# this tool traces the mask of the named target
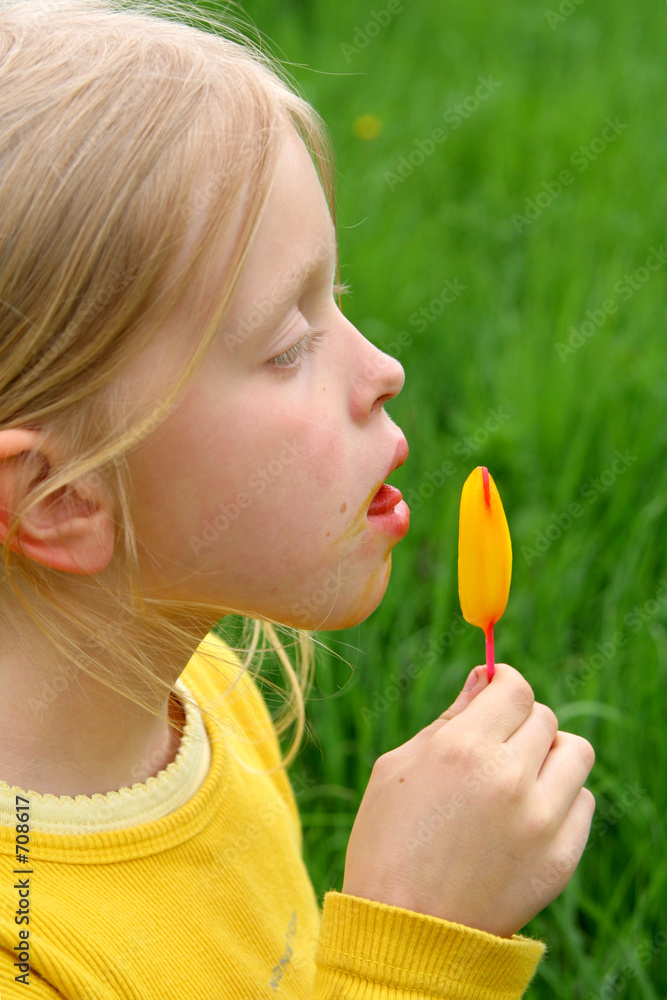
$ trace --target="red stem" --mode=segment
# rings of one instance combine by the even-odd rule
[[[486,663],[489,682],[491,681],[495,672],[494,649],[494,644],[493,621],[488,627],[485,633],[486,641]]]

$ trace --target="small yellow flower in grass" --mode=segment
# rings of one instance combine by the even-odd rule
[[[374,140],[380,134],[383,128],[383,124],[380,118],[376,115],[368,113],[357,117],[353,124],[353,131],[356,137],[364,141]]]
[[[486,467],[476,467],[464,483],[460,506],[458,562],[459,595],[463,616],[468,622],[481,628],[485,632],[487,668],[490,681],[495,671],[493,626],[501,617],[506,607],[511,581],[512,555],[510,534],[502,503],[496,486]]]

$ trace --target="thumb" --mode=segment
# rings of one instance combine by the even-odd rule
[[[404,744],[392,751],[393,760],[399,763],[403,760],[409,760],[414,754],[420,750],[424,742],[429,740],[442,727],[442,723],[450,720],[462,712],[489,683],[486,667],[482,665],[473,669],[467,679],[463,689],[453,704],[443,713],[422,729]]]
[[[474,699],[489,683],[487,670],[485,665],[474,667],[466,681],[463,688],[454,702],[448,709],[439,716],[439,720],[448,721],[452,719],[465,710]]]

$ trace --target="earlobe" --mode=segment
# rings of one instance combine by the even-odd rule
[[[12,550],[43,565],[66,572],[88,575],[99,572],[107,566],[113,554],[115,537],[113,516],[101,487],[96,489],[81,483],[61,487],[34,506],[22,520],[10,546]],[[51,468],[56,458],[53,444],[47,442],[39,431],[16,428],[0,431],[0,542],[4,543],[14,511],[24,504],[43,477],[44,467]],[[42,474],[26,476],[26,465],[31,459],[34,464],[36,458],[41,460]],[[41,468],[38,461],[34,468]]]

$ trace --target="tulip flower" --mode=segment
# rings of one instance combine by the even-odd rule
[[[486,640],[486,660],[489,681],[495,672],[493,626],[503,615],[508,599],[511,577],[512,556],[510,535],[502,503],[496,486],[486,467],[476,467],[464,483],[460,504],[458,566],[459,597],[463,616],[468,622],[483,629]]]

